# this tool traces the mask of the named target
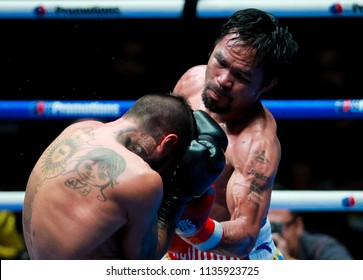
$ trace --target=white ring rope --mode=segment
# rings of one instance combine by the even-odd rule
[[[363,211],[363,191],[285,191],[277,190],[272,192],[271,204],[270,209],[289,209],[297,211]],[[19,191],[2,191],[0,194],[0,210],[5,210],[20,211],[22,210],[25,192]]]
[[[181,18],[186,0],[105,0],[101,1],[97,0],[49,0],[45,1],[31,0],[2,0],[0,3],[0,18],[21,19],[77,19],[81,18],[92,19],[123,18]],[[231,0],[197,0],[195,13],[197,18],[218,18],[222,17],[227,18],[237,10],[252,7],[262,9],[274,14],[277,17],[344,17],[362,17],[360,1],[354,0],[329,1],[323,0],[300,0],[296,1],[286,0],[265,1],[245,0],[241,1]]]
[[[276,191],[278,190],[272,192],[271,204],[270,208],[283,209],[283,208],[298,211],[363,211],[363,191]]]

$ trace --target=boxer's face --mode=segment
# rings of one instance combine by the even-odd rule
[[[263,79],[263,73],[262,69],[255,61],[255,50],[244,47],[240,41],[229,41],[236,35],[231,34],[224,37],[215,47],[211,55],[207,65],[205,86],[202,96],[206,107],[213,112],[220,113],[226,113],[250,106],[256,102],[262,93],[261,86]]]
[[[88,185],[95,186],[95,187],[100,186],[106,185],[110,183],[110,177],[108,173],[107,174],[107,169],[102,169],[97,161],[89,160],[83,160],[78,166],[78,173],[84,181],[86,181]]]
[[[298,255],[300,239],[300,237],[303,231],[303,227],[301,217],[294,217],[289,210],[284,210],[270,209],[268,216],[271,224],[279,224],[281,227],[281,235],[287,242],[290,253],[296,256]]]

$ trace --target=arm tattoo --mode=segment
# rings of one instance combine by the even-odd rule
[[[252,181],[250,185],[250,191],[248,195],[248,200],[255,204],[256,206],[260,205],[260,204],[262,201],[263,188],[262,187],[257,181],[253,180]]]
[[[261,180],[267,182],[270,180],[270,177],[266,176],[262,173],[257,172],[256,170],[252,169],[251,171],[247,172],[247,174],[252,175],[256,178]]]
[[[262,152],[257,152],[255,153],[256,157],[255,157],[257,162],[263,163],[265,164],[269,163],[269,161],[266,156],[265,153],[265,151],[260,151]]]
[[[255,204],[257,207],[262,201],[262,196],[264,191],[269,188],[268,182],[269,182],[271,178],[267,176],[263,173],[261,172],[257,172],[257,171],[253,169],[250,171],[246,173],[253,176],[258,180],[253,180],[252,179],[250,186],[250,191],[248,196],[249,200]],[[265,154],[265,150],[260,152],[256,152],[255,154],[255,158],[257,162],[264,164],[268,164],[269,162]],[[262,184],[257,181],[259,180],[263,182]]]

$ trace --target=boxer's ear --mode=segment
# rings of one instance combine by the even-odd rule
[[[167,149],[173,148],[178,144],[179,140],[178,136],[175,134],[169,134],[164,137],[159,145],[159,147],[160,151],[165,150],[169,150]]]
[[[278,81],[277,78],[272,79],[268,84],[267,84],[263,86],[258,90],[258,94],[260,95],[271,90],[272,88],[276,86]]]

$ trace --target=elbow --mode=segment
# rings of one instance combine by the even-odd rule
[[[255,238],[252,236],[247,236],[243,238],[243,239],[236,242],[234,248],[234,253],[236,256],[237,257],[242,258],[246,258],[250,253],[254,247],[255,246],[256,238]]]
[[[243,237],[236,239],[236,237],[229,239],[231,238],[224,238],[217,248],[216,249],[216,253],[231,257],[234,257],[243,259],[247,257],[250,253],[254,247],[256,242],[256,238],[254,236],[248,235]]]

